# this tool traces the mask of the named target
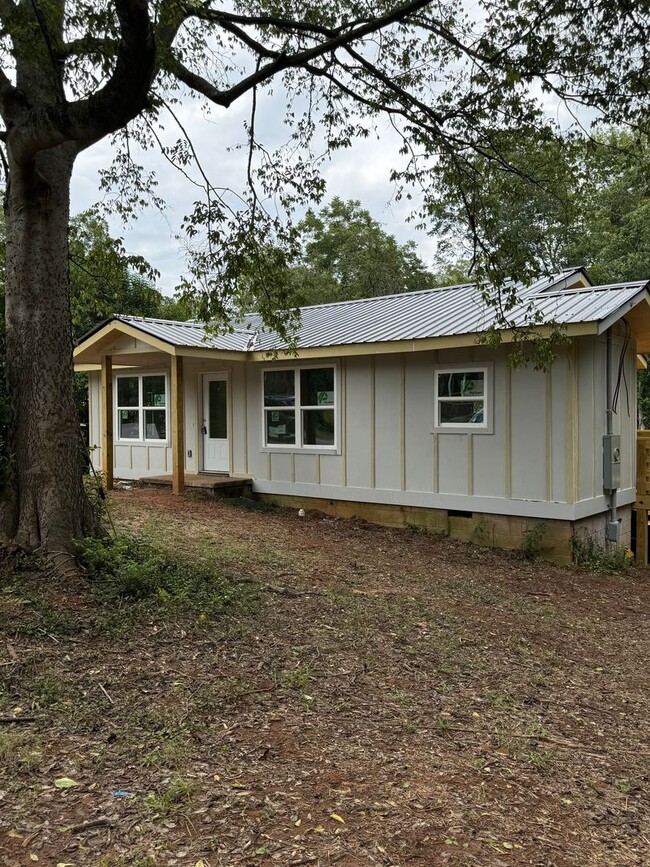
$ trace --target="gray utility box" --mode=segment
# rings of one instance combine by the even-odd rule
[[[621,456],[619,435],[607,434],[603,436],[603,456],[604,460],[603,469],[604,474],[603,479],[603,489],[611,491],[617,490],[620,486],[620,466]]]

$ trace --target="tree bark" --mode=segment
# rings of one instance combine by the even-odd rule
[[[40,550],[49,555],[59,572],[73,568],[73,540],[96,530],[96,520],[82,484],[82,442],[73,392],[72,338],[68,262],[68,233],[70,182],[77,146],[70,143],[40,152],[34,159],[18,163],[9,152],[9,183],[5,202],[7,241],[6,282],[6,336],[9,391],[13,414],[10,446],[12,457],[10,489],[0,504],[0,535],[5,545],[28,550]]]

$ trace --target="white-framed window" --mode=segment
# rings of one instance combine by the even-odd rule
[[[311,367],[285,368],[268,368],[262,371],[263,417],[263,445],[270,448],[307,449],[337,449],[337,371],[334,365],[320,365]]]
[[[127,442],[168,442],[168,398],[167,377],[165,373],[149,373],[145,374],[120,374],[115,377],[116,425],[116,439]]]
[[[490,406],[488,367],[478,366],[459,367],[435,369],[435,394],[434,427],[439,428],[457,428],[469,430],[487,430],[489,425]]]

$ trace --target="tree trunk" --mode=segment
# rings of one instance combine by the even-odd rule
[[[12,461],[10,487],[0,504],[0,539],[7,545],[28,550],[42,550],[64,571],[72,567],[73,540],[95,530],[96,522],[82,483],[82,450],[80,430],[73,392],[72,339],[68,261],[68,232],[70,181],[77,148],[69,143],[42,152],[25,164],[18,164],[9,156],[10,181],[5,202],[7,241],[6,280],[6,338],[9,393],[13,413],[10,438]]]

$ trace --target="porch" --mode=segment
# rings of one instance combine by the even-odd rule
[[[226,474],[184,473],[184,489],[200,490],[211,493],[216,497],[223,498],[248,497],[252,496],[252,480],[248,478],[239,478],[230,476]],[[173,477],[171,473],[157,476],[149,476],[139,480],[139,485],[173,489]]]

